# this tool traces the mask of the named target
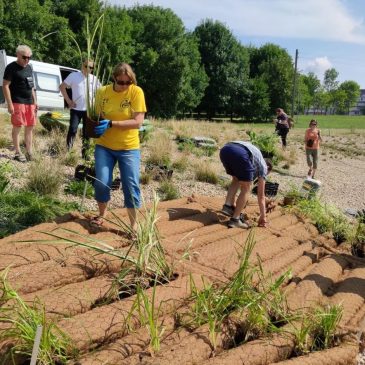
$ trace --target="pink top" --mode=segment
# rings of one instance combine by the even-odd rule
[[[317,128],[313,128],[315,129],[308,128],[305,133],[305,148],[308,149],[319,149],[320,135],[320,130]],[[313,144],[311,147],[307,144],[309,140],[313,140]]]

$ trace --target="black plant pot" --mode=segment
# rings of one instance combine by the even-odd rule
[[[76,165],[74,176],[76,180],[82,181],[86,179],[91,182],[93,183],[95,180],[95,171],[94,167],[90,167],[83,165],[78,165],[77,167]]]

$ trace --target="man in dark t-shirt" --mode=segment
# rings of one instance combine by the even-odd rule
[[[16,50],[17,60],[11,63],[5,68],[3,80],[3,92],[7,103],[8,111],[11,115],[11,122],[13,126],[12,133],[12,138],[15,151],[15,155],[14,159],[23,162],[32,159],[32,150],[33,130],[36,123],[36,118],[37,106],[32,69],[29,64],[32,54],[31,49],[25,45],[19,45]],[[22,155],[20,147],[19,135],[22,126],[25,126],[25,134],[26,156]]]

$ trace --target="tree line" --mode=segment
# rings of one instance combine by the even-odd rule
[[[18,44],[28,44],[32,49],[35,60],[80,68],[80,57],[74,41],[78,43],[82,49],[86,49],[86,23],[95,21],[104,13],[103,37],[99,50],[103,57],[103,68],[109,72],[112,67],[121,61],[130,63],[136,72],[138,83],[144,90],[150,115],[161,118],[183,117],[195,115],[210,119],[222,115],[248,121],[269,120],[277,106],[291,112],[294,71],[293,59],[285,49],[270,42],[260,47],[244,46],[238,41],[227,26],[218,21],[207,19],[201,21],[193,31],[187,31],[181,19],[170,9],[149,5],[131,7],[105,6],[101,0],[0,0],[0,47],[12,56]],[[346,81],[340,84],[337,80],[338,72],[333,68],[326,71],[322,83],[313,72],[306,75],[297,72],[296,79],[297,86],[294,101],[294,113],[304,113],[309,110],[327,113],[347,113],[360,97],[360,86],[354,81]]]

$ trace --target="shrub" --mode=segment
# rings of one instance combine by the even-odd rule
[[[250,142],[260,149],[264,157],[272,159],[274,164],[278,164],[277,163],[281,158],[281,157],[277,149],[278,136],[274,134],[257,134],[252,131],[246,131],[250,139]]]
[[[63,159],[63,163],[67,166],[74,167],[78,165],[79,159],[77,153],[73,150],[67,152]]]
[[[90,198],[94,197],[94,190],[92,185],[86,180],[87,181],[83,181],[71,180],[65,188],[65,192],[69,194],[82,197],[84,194],[85,189],[85,185],[86,183],[86,188],[85,197]]]
[[[188,166],[188,160],[186,155],[184,153],[184,155],[175,160],[172,165],[173,169],[175,169],[180,172],[185,172]]]
[[[27,188],[31,191],[35,192],[41,195],[56,195],[59,193],[62,183],[62,178],[60,178],[60,165],[53,160],[47,159],[43,159],[42,161],[38,160],[35,161],[30,164],[28,177],[27,184]]]
[[[197,165],[196,164],[195,172],[195,176],[198,181],[205,182],[213,184],[217,184],[219,180],[217,175],[210,164],[207,162],[202,162]]]
[[[158,189],[159,196],[160,196],[163,201],[171,200],[179,198],[180,196],[178,189],[175,184],[172,181],[164,179],[161,183]]]

